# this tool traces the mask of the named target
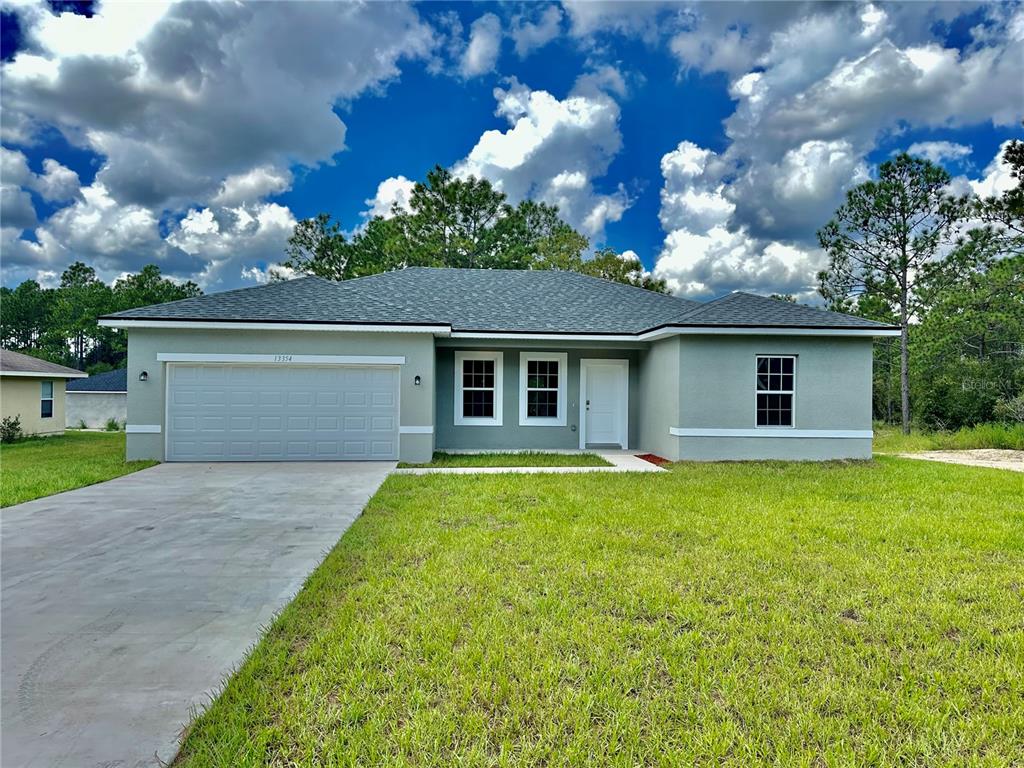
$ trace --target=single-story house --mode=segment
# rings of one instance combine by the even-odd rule
[[[24,435],[44,435],[63,434],[65,426],[65,386],[67,381],[88,376],[84,372],[6,349],[0,349],[0,418],[19,417],[22,431]]]
[[[871,452],[872,337],[898,334],[896,327],[742,292],[702,303],[565,271],[533,271],[409,268],[342,282],[308,277],[129,310],[101,318],[102,325],[128,331],[128,457],[175,461],[429,460],[434,450],[533,450],[614,447],[653,453],[674,460],[870,458]]]
[[[100,429],[105,428],[110,420],[116,421],[120,426],[127,422],[127,369],[119,369],[68,382],[66,389],[66,426],[70,428],[80,427],[84,424],[88,428]]]

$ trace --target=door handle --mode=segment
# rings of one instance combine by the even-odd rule
[[[586,400],[586,410],[589,410],[590,404],[590,399]]]

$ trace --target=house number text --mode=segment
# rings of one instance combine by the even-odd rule
[[[289,354],[287,355],[274,355],[274,362],[291,362],[293,356]]]

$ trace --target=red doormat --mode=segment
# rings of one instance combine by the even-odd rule
[[[670,461],[657,455],[648,453],[646,454],[637,455],[638,458],[658,466],[662,466],[670,464]]]

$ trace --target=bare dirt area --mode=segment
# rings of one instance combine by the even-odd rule
[[[930,451],[898,454],[903,457],[974,466],[990,467],[1020,472],[1024,472],[1024,451],[996,449],[975,449],[973,450],[958,450]]]

